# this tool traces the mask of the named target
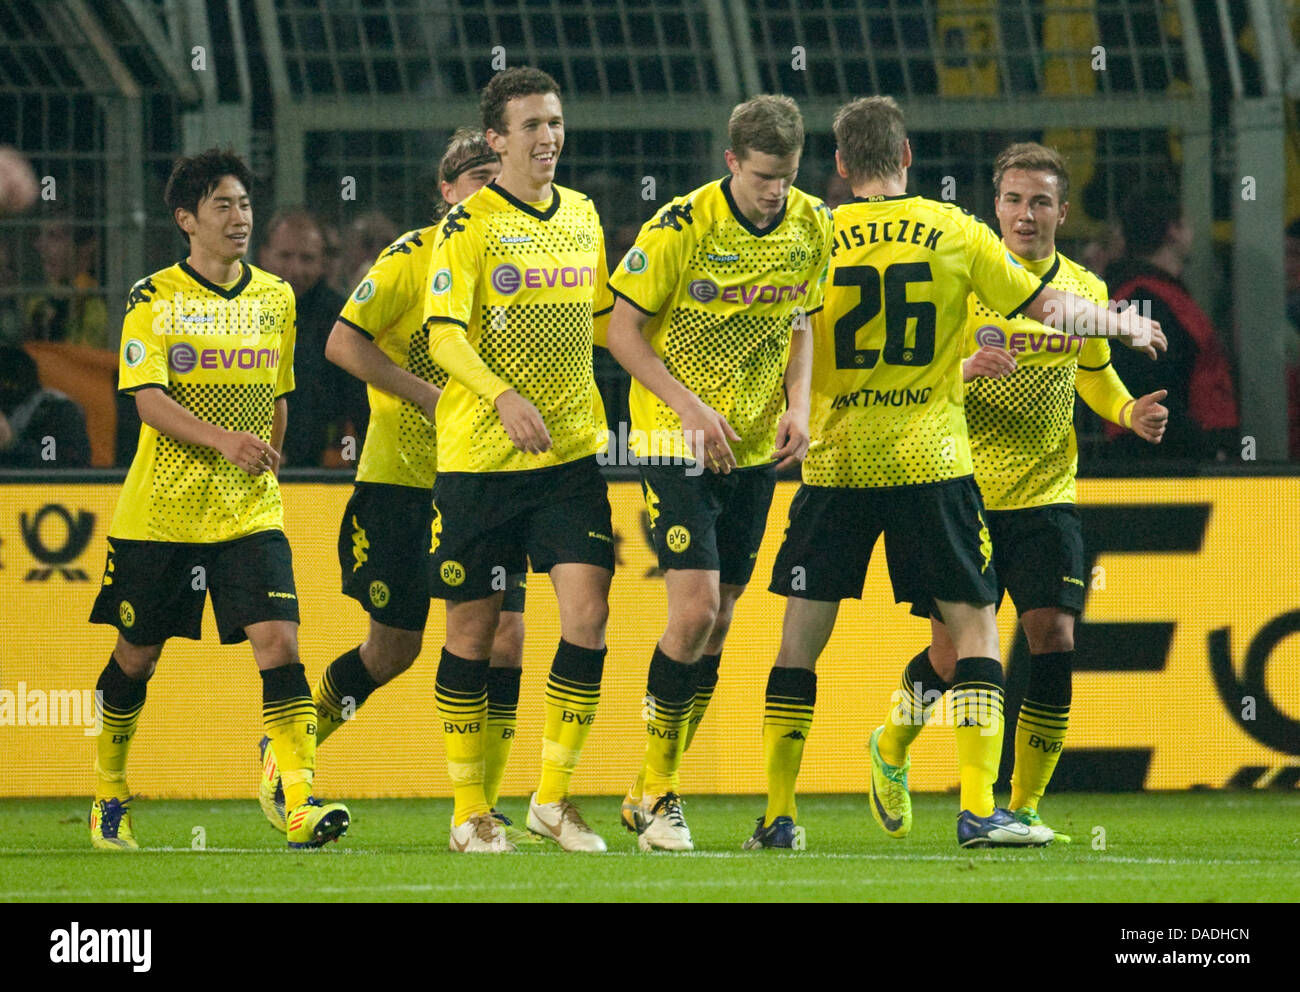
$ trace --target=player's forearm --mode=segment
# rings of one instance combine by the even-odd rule
[[[433,361],[447,371],[449,376],[480,397],[492,403],[502,394],[513,388],[489,369],[457,325],[445,322],[435,321],[429,325],[429,350]]]
[[[805,322],[793,327],[791,336],[790,349],[784,380],[788,409],[808,411],[810,407],[810,388],[812,361],[812,330]]]
[[[181,442],[201,445],[218,450],[222,439],[227,432],[223,428],[199,418],[175,401],[162,388],[144,388],[135,393],[137,411],[142,421],[159,432]]]
[[[422,407],[435,403],[439,392],[436,387],[393,362],[374,341],[340,321],[335,324],[327,341],[325,351],[327,359],[360,380],[378,389]]]
[[[1119,337],[1126,333],[1120,321],[1119,313],[1074,294],[1055,289],[1049,286],[1044,288],[1025,309],[1025,315],[1043,324],[1051,330],[1081,336]]]
[[[282,396],[275,401],[274,408],[270,444],[279,453],[283,454],[283,444],[287,429],[288,413],[288,406],[287,399]]]
[[[1134,399],[1111,364],[1097,370],[1078,369],[1076,377],[1076,389],[1087,405],[1099,416],[1108,421],[1127,428],[1125,409]]]
[[[655,352],[644,336],[643,329],[649,317],[634,308],[621,298],[616,303],[607,331],[607,347],[611,354],[629,374],[671,408],[677,411],[698,398],[669,372],[663,361]]]

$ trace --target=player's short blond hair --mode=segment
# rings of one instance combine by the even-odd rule
[[[464,172],[482,165],[500,162],[499,156],[490,146],[482,130],[467,126],[456,129],[438,165],[438,183],[454,183]],[[442,197],[440,191],[435,197],[434,220],[441,219],[451,208]]]
[[[788,96],[764,94],[753,98],[736,106],[731,113],[728,124],[728,135],[731,151],[742,162],[749,152],[756,151],[780,157],[785,157],[801,152],[804,144],[804,129],[802,115],[795,101]]]
[[[1019,142],[1009,146],[998,155],[994,163],[993,182],[995,197],[999,197],[1002,178],[1008,170],[1041,171],[1050,172],[1057,177],[1060,203],[1067,202],[1070,184],[1068,167],[1063,157],[1054,149],[1035,142]]]
[[[851,185],[890,178],[902,172],[904,148],[907,139],[902,111],[894,99],[888,96],[873,96],[854,100],[839,109],[833,121],[833,129],[841,162],[846,170]]]

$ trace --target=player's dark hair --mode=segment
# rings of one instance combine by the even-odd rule
[[[459,176],[473,168],[500,161],[499,156],[492,150],[483,132],[477,128],[461,127],[454,132],[438,167],[438,183],[454,183]],[[451,207],[439,194],[433,215],[435,220],[442,218]]]
[[[225,176],[234,176],[251,193],[253,176],[247,164],[233,150],[212,148],[193,156],[177,160],[165,187],[164,200],[173,218],[177,209],[184,209],[196,215],[201,201],[209,197]]]
[[[749,151],[756,151],[783,158],[801,151],[804,143],[804,129],[802,115],[795,101],[788,96],[764,94],[737,105],[731,113],[728,124],[728,136],[731,149],[737,158],[743,161]]]
[[[833,122],[833,128],[841,161],[846,170],[851,185],[859,185],[870,180],[889,179],[903,170],[903,154],[906,136],[902,111],[894,99],[888,96],[873,96],[855,100],[838,109]]]
[[[1054,149],[1035,142],[1019,142],[1009,146],[998,155],[994,163],[993,180],[995,197],[1000,196],[1002,178],[1008,170],[1041,171],[1050,172],[1057,177],[1060,203],[1068,202],[1069,186],[1069,172],[1064,158]]]
[[[505,114],[507,103],[512,99],[538,94],[554,93],[559,97],[561,92],[558,84],[547,72],[531,67],[513,67],[500,72],[483,88],[480,99],[480,111],[483,130],[503,134],[507,133]]]
[[[1140,258],[1149,256],[1161,248],[1167,238],[1170,226],[1178,222],[1184,213],[1177,189],[1170,183],[1143,183],[1135,188],[1124,198],[1118,217],[1124,236],[1127,254]]]

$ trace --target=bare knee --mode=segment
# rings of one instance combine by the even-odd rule
[[[1052,608],[1027,611],[1021,619],[1031,653],[1036,654],[1067,652],[1074,650],[1074,618],[1072,614],[1063,610]]]
[[[360,647],[362,661],[367,671],[377,684],[383,685],[400,675],[411,667],[421,650],[424,632],[391,627],[372,621],[368,638]]]
[[[522,668],[522,657],[525,632],[522,612],[502,612],[492,647],[491,656],[491,667],[508,668]]]
[[[162,650],[162,645],[139,646],[131,644],[120,636],[113,652],[113,656],[122,672],[129,678],[138,681],[147,681],[154,672]]]
[[[592,597],[585,597],[578,601],[568,603],[562,612],[563,637],[568,641],[581,646],[592,647],[603,644],[609,613],[607,599]]]

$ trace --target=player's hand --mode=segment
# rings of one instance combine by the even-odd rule
[[[500,395],[495,402],[495,406],[510,439],[517,449],[532,454],[541,454],[551,449],[552,441],[545,424],[537,408],[515,390],[510,389]]]
[[[217,449],[228,462],[252,476],[257,476],[267,471],[275,472],[279,468],[280,458],[279,453],[268,443],[252,433],[227,431]]]
[[[1162,389],[1143,396],[1134,401],[1131,417],[1131,430],[1144,440],[1154,444],[1160,443],[1167,427],[1169,410],[1159,402],[1167,397],[1167,390]]]
[[[443,391],[438,387],[430,385],[425,399],[420,405],[421,411],[431,424],[435,423],[435,413],[437,404]]]
[[[738,465],[728,440],[741,441],[740,436],[722,415],[695,397],[693,402],[678,412],[681,421],[683,433],[695,459],[715,473],[727,474]]]
[[[996,345],[984,345],[973,355],[963,362],[963,381],[968,382],[977,377],[999,378],[1012,374],[1017,368],[1015,353]]]
[[[1141,315],[1135,307],[1129,307],[1119,312],[1118,319],[1120,331],[1119,340],[1128,347],[1146,354],[1154,361],[1158,358],[1157,352],[1167,351],[1167,340],[1158,321]]]
[[[809,415],[807,410],[794,411],[788,409],[778,422],[776,439],[777,449],[770,457],[774,460],[779,460],[776,467],[779,472],[792,465],[802,462],[806,455],[810,444]]]

